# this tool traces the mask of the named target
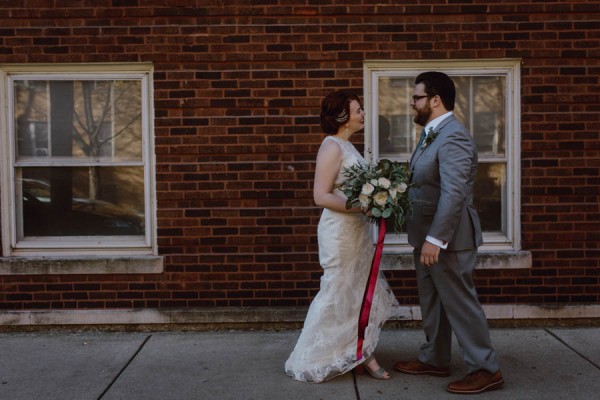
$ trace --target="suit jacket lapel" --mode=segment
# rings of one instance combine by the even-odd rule
[[[426,135],[425,134],[425,129],[423,129],[419,142],[413,153],[411,157],[410,164],[410,169],[414,168],[414,165],[416,161],[425,149],[422,149],[421,147]],[[439,132],[448,124],[455,119],[454,115],[450,115],[450,116],[444,119],[440,122],[436,128],[436,131]]]
[[[426,135],[425,134],[425,129],[423,129],[421,133],[420,138],[415,149],[414,150],[411,156],[410,162],[410,166],[412,169],[413,164],[416,159],[416,155],[417,153],[420,149],[424,141]]]

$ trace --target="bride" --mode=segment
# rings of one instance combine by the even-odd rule
[[[319,261],[323,269],[319,291],[310,306],[298,342],[285,364],[285,372],[296,380],[310,382],[321,382],[345,373],[361,364],[376,379],[390,379],[389,373],[380,367],[373,353],[377,344],[381,327],[391,315],[392,308],[397,302],[381,272],[378,277],[369,320],[363,343],[363,358],[357,360],[358,323],[361,304],[374,252],[374,248],[370,234],[371,226],[360,208],[346,209],[346,196],[336,187],[342,180],[342,169],[357,163],[366,162],[349,140],[352,134],[364,129],[364,114],[359,99],[355,94],[345,91],[337,91],[326,96],[322,103],[321,124],[323,131],[329,135],[324,139],[317,156],[314,183],[314,200],[317,205],[324,208],[318,226]]]

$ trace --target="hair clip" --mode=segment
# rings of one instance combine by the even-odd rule
[[[348,119],[348,115],[345,109],[343,109],[341,113],[336,116],[338,117],[335,118],[337,122],[344,122]]]

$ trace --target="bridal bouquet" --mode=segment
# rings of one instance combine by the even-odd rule
[[[382,159],[375,165],[356,164],[348,168],[344,168],[343,173],[344,179],[338,187],[347,197],[346,208],[361,207],[368,210],[371,222],[377,223],[381,218],[385,219],[393,217],[395,228],[399,230],[404,221],[405,216],[410,212],[411,206],[407,191],[410,179],[410,170],[407,163],[403,163]]]

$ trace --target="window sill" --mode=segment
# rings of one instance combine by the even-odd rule
[[[479,251],[476,269],[529,269],[532,265],[532,261],[531,252],[527,251]],[[381,269],[386,270],[414,270],[413,252],[404,253],[384,253],[381,262]]]
[[[104,257],[92,256],[74,256],[72,257],[0,257],[0,275],[29,275],[50,274],[52,275],[61,274],[151,274],[162,273],[164,269],[162,256],[108,256]]]

